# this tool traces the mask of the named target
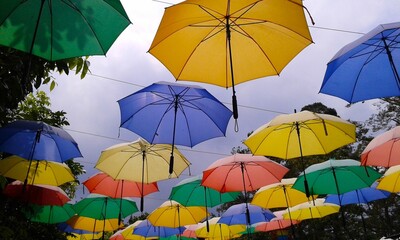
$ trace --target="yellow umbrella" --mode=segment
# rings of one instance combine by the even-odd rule
[[[0,161],[0,175],[13,179],[23,181],[27,180],[27,184],[42,184],[55,186],[59,186],[67,182],[75,181],[74,175],[72,173],[70,169],[66,164],[50,161],[41,160],[41,161],[32,160],[31,168],[29,168],[30,161],[15,155],[5,158]],[[28,177],[26,179],[28,168],[29,170]]]
[[[234,86],[243,82],[267,76],[277,75],[296,55],[312,42],[311,37],[304,14],[304,7],[301,0],[284,1],[278,0],[224,0],[220,1],[210,0],[197,1],[193,0],[187,0],[166,9],[155,37],[150,47],[149,52],[165,65],[176,79],[208,83],[227,88],[232,86],[233,96],[233,105],[234,119],[238,117],[235,91]]]
[[[230,226],[226,224],[222,223],[218,223],[219,218],[221,217],[215,217],[208,220],[209,224],[209,229],[207,232],[207,226],[206,222],[204,222],[200,223],[198,227],[195,231],[197,238],[214,239],[230,239],[238,237],[242,235],[241,233],[245,231],[246,231],[246,225],[232,225]]]
[[[325,203],[325,199],[319,198],[313,201],[302,203],[293,207],[290,208],[284,211],[283,215],[283,219],[290,219],[291,215],[291,219],[294,220],[299,221],[309,219],[321,218],[326,216],[332,214],[339,212],[340,208],[340,206],[335,204],[329,203]],[[290,217],[289,213],[290,211]]]
[[[208,215],[205,207],[193,206],[186,207],[175,201],[169,200],[160,205],[159,207],[149,214],[147,218],[149,222],[155,226],[161,226],[175,228],[198,223],[202,220],[206,218]]]
[[[385,190],[393,193],[397,193],[400,192],[400,165],[396,165],[389,168],[382,177],[378,181],[378,185],[375,187],[378,189]]]
[[[122,222],[119,226],[118,224],[119,220],[117,219],[113,219],[97,220],[93,218],[85,217],[77,215],[76,215],[67,221],[68,226],[69,225],[75,229],[84,230],[94,232],[109,231],[113,231],[123,227],[123,223]]]

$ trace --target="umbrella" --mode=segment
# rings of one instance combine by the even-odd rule
[[[0,151],[19,156],[29,160],[45,160],[59,162],[63,162],[76,157],[82,157],[77,144],[73,138],[64,130],[60,128],[52,126],[40,121],[17,120],[0,128]]]
[[[225,136],[226,129],[232,114],[230,110],[204,88],[194,86],[163,82],[157,82],[134,93],[118,101],[120,107],[121,117],[121,126],[136,133],[151,143],[172,144],[172,148],[169,173],[173,173],[174,151],[174,144],[192,147],[206,140],[217,137]]]
[[[67,165],[63,163],[44,161],[38,161],[32,160],[32,164],[27,160],[14,155],[0,160],[0,175],[13,179],[24,181],[26,180],[28,184],[42,184],[55,186],[59,186],[67,182],[75,181],[74,175],[72,173],[70,169]],[[26,173],[29,168],[28,177],[26,179]],[[29,167],[31,164],[35,169]]]
[[[97,162],[95,167],[111,176],[112,178],[122,180],[128,180],[142,183],[142,189],[144,189],[144,185],[162,180],[173,178],[177,178],[185,169],[189,167],[190,163],[175,147],[175,165],[173,173],[168,173],[167,169],[170,167],[170,145],[166,144],[150,144],[145,140],[139,138],[139,139],[133,142],[114,145],[108,148],[102,152]],[[141,211],[143,211],[143,196],[141,196]]]
[[[3,192],[6,196],[13,198],[19,199],[19,200],[33,204],[40,205],[54,205],[61,206],[67,203],[70,199],[64,191],[60,188],[55,186],[47,185],[26,185],[24,190],[24,186],[22,182],[18,180],[16,180],[6,186]]]
[[[280,182],[283,177],[289,170],[285,167],[265,157],[259,156],[254,156],[250,154],[234,154],[234,155],[220,159],[216,161],[203,171],[202,185],[212,188],[220,192],[241,191],[245,191],[245,202],[247,206],[247,192],[256,190],[263,186],[274,183]]]
[[[362,165],[376,166],[389,167],[394,166],[400,164],[400,125],[390,130],[380,134],[370,141],[361,154],[361,161]]]
[[[382,178],[378,180],[378,184],[376,187],[377,189],[384,190],[394,193],[396,193],[400,192],[400,165],[395,165],[397,166],[393,166],[386,170],[386,171],[382,177]]]
[[[267,232],[271,231],[282,230],[292,226],[294,224],[296,224],[300,222],[295,220],[289,219],[283,219],[283,216],[284,210],[282,210],[280,211],[273,212],[275,216],[277,216],[278,217],[272,219],[268,222],[263,222],[255,224],[255,231],[258,232]]]
[[[14,48],[46,59],[52,61],[80,56],[95,55],[104,55],[119,35],[130,23],[129,19],[121,3],[117,0],[44,0],[39,1],[31,0],[25,1],[19,0],[17,1],[1,1],[2,10],[0,16],[1,21],[0,30],[1,39],[0,44]]]
[[[108,219],[100,220],[93,218],[76,215],[65,222],[74,229],[90,231],[92,232],[111,231],[117,230],[118,228],[123,227],[123,224],[118,225],[119,220],[117,218],[113,219]]]
[[[195,231],[197,238],[214,239],[231,239],[237,237],[241,235],[240,233],[246,230],[246,226],[244,225],[232,225],[230,226],[226,224],[217,222],[220,220],[220,217],[214,217],[209,220],[209,228],[208,230],[206,222],[200,223],[198,227]]]
[[[112,198],[134,197],[138,197],[145,196],[151,193],[159,191],[158,186],[156,182],[150,183],[143,183],[143,191],[142,188],[142,183],[128,180],[114,180],[112,177],[105,173],[100,172],[95,174],[82,183],[86,186],[90,192],[90,193],[94,193],[108,196]]]
[[[282,216],[283,216],[283,219],[287,219],[291,218],[295,220],[300,221],[308,219],[313,219],[325,217],[325,216],[339,212],[340,206],[335,204],[329,203],[325,203],[325,199],[318,198],[311,202],[305,202],[290,208],[284,212]],[[288,210],[290,209],[291,217],[289,217]]]
[[[320,91],[322,93],[338,97],[350,103],[353,103],[370,99],[396,96],[400,96],[400,79],[399,75],[400,67],[400,55],[399,46],[400,22],[395,23],[383,24],[378,26],[360,38],[342,48],[329,62]]]
[[[148,218],[149,222],[155,226],[161,226],[174,228],[181,227],[187,225],[199,223],[199,222],[207,217],[207,213],[205,207],[193,206],[186,207],[173,200],[168,200],[170,201],[166,201],[148,215],[147,220]]]
[[[284,159],[300,158],[302,162],[304,172],[305,166],[303,156],[326,154],[338,148],[355,141],[355,125],[332,115],[315,113],[308,111],[300,111],[302,112],[291,114],[283,114],[276,117],[266,124],[260,127],[251,134],[243,143],[249,148],[254,155],[272,156]],[[305,187],[307,198],[310,194],[307,187]],[[307,179],[305,179],[304,184],[307,185]]]
[[[35,205],[31,204],[29,205],[27,210],[24,211],[24,213],[27,218],[28,219],[33,222],[37,222],[50,224],[61,223],[66,221],[73,217],[75,213],[74,209],[72,208],[72,204],[66,203],[65,205],[59,206],[48,205],[44,206],[40,205]]]
[[[202,223],[196,223],[198,224],[184,225],[185,229],[181,235],[181,237],[192,238],[197,239],[197,237],[195,231],[199,226]]]
[[[160,238],[161,237],[168,237],[174,235],[181,234],[186,229],[183,227],[176,227],[176,228],[161,226],[155,226],[150,223],[149,220],[144,220],[136,226],[133,230],[133,234],[139,235],[147,238],[152,237],[156,237]]]
[[[90,231],[77,229],[72,228],[72,227],[65,222],[57,224],[57,228],[63,232],[69,233],[74,235],[75,236],[79,239],[80,239],[79,237],[89,238],[90,236],[93,239],[100,238],[101,236],[101,232],[96,232],[94,233]],[[71,240],[78,240],[73,238],[72,238]]]
[[[236,1],[226,0],[216,2],[212,0],[200,1],[187,0],[166,9],[157,32],[149,50],[150,53],[166,66],[176,79],[208,83],[227,88],[232,87],[233,94],[232,98],[234,119],[238,118],[235,90],[235,85],[258,78],[279,74],[286,65],[302,50],[312,42],[311,36],[304,15],[304,7],[301,0],[287,1],[268,1],[264,0]]]
[[[137,221],[116,232],[117,234],[118,232],[120,236],[121,235],[122,238],[120,239],[128,240],[126,239],[135,240],[142,240],[146,239],[144,237],[139,235],[133,234],[133,230],[134,230],[136,226],[142,222],[142,220],[137,220]],[[119,239],[114,239],[117,240]],[[115,233],[114,235],[116,235]],[[109,239],[111,240],[111,238]]]

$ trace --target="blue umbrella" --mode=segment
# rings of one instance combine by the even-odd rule
[[[163,144],[172,144],[172,149],[174,148],[175,144],[192,147],[199,143],[212,138],[225,136],[228,123],[232,115],[231,111],[205,89],[195,86],[162,82],[158,82],[142,89],[118,101],[121,114],[121,127],[128,129],[139,135],[152,144],[156,143]],[[168,172],[172,173],[173,169],[173,150],[171,152],[170,168]]]
[[[355,41],[343,47],[332,59],[328,64],[324,79],[321,87],[320,92],[341,98],[350,103],[371,99],[395,96],[400,96],[400,79],[399,75],[400,69],[400,22],[395,23],[382,24]]]
[[[262,208],[256,205],[248,204],[249,218],[246,213],[247,209],[246,208],[246,203],[237,204],[233,205],[226,210],[219,219],[218,223],[223,223],[229,225],[247,225],[249,226],[256,223],[263,222],[267,222],[276,217],[270,210]]]
[[[135,227],[133,231],[133,234],[142,236],[147,238],[156,237],[160,238],[161,237],[168,237],[173,235],[182,234],[185,229],[184,227],[173,228],[160,226],[155,226],[151,224],[148,220],[144,220]]]
[[[383,190],[376,189],[375,187],[368,187],[360,189],[359,189],[348,192],[340,195],[332,194],[327,195],[326,198],[325,202],[327,203],[331,203],[339,205],[340,201],[341,203],[342,207],[343,205],[356,204],[365,204],[375,200],[384,199],[389,197],[391,193],[387,191]],[[339,199],[340,196],[340,200]]]

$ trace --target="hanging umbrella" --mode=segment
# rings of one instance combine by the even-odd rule
[[[225,136],[227,126],[232,114],[230,110],[205,89],[200,87],[180,84],[163,82],[157,82],[134,93],[118,101],[120,107],[121,117],[121,126],[136,133],[151,143],[172,144],[169,173],[173,173],[174,153],[174,144],[192,147],[199,143],[212,138]]]
[[[142,183],[128,180],[115,180],[109,175],[105,173],[100,172],[95,174],[82,183],[86,186],[90,192],[90,193],[94,193],[108,196],[112,198],[134,197],[138,197],[145,196],[151,193],[159,191],[158,186],[156,182],[150,183],[143,183],[143,189],[142,188]]]
[[[89,238],[94,239],[102,237],[101,232],[93,232],[85,230],[75,229],[73,228],[65,222],[57,224],[57,228],[61,231],[67,233],[72,234],[77,237],[74,239],[67,239],[70,240],[80,240],[79,236],[80,237]]]
[[[175,147],[175,166],[172,173],[168,173],[167,169],[170,169],[170,151],[171,145],[165,144],[151,144],[140,138],[133,142],[114,145],[102,152],[97,162],[95,167],[111,176],[113,178],[119,180],[128,180],[142,183],[141,189],[144,189],[144,185],[162,180],[173,178],[177,178],[185,169],[189,167],[190,163]],[[141,198],[141,211],[143,211],[144,205],[143,195]]]
[[[121,227],[123,227],[123,224],[118,225],[119,220],[117,218],[113,219],[110,219],[98,220],[94,218],[87,217],[76,215],[65,222],[74,229],[84,230],[93,232],[112,231],[116,230]]]
[[[155,226],[148,221],[150,220],[144,220],[135,227],[133,231],[133,234],[139,235],[147,238],[152,237],[157,237],[159,238],[164,237],[168,237],[173,235],[182,234],[185,229],[184,227],[176,227],[176,228],[161,226]]]
[[[42,184],[55,186],[59,186],[67,182],[75,181],[74,175],[72,173],[70,168],[66,164],[48,161],[36,161],[34,160],[30,161],[14,155],[9,157],[5,158],[0,161],[0,175],[13,179],[25,181],[30,184]],[[28,169],[28,177],[26,177]],[[30,165],[33,166],[30,169]]]
[[[338,148],[356,141],[355,132],[355,125],[332,115],[315,113],[308,111],[300,111],[302,112],[291,114],[283,114],[276,117],[266,124],[260,127],[251,134],[243,143],[249,148],[254,155],[258,155],[271,156],[286,159],[300,158],[303,165],[303,173],[305,168],[303,157],[306,156],[326,154]],[[307,197],[311,196],[307,187],[305,187]],[[304,185],[307,185],[307,179],[304,179]]]
[[[377,189],[384,190],[394,193],[396,193],[400,192],[400,165],[396,165],[389,168],[384,174],[381,179],[378,180]]]
[[[246,230],[246,226],[244,225],[232,225],[230,226],[226,224],[217,222],[220,220],[220,217],[214,217],[209,220],[209,228],[208,230],[206,222],[201,222],[195,231],[197,238],[212,239],[231,239],[237,237],[241,235],[240,233]]]
[[[74,209],[72,208],[72,204],[67,203],[61,206],[51,205],[42,206],[44,205],[35,205],[31,204],[29,205],[27,210],[24,210],[24,215],[25,213],[26,218],[33,222],[37,222],[50,224],[61,223],[66,221],[73,217],[75,213]]]
[[[389,167],[397,165],[400,165],[400,125],[394,128],[379,135],[372,139],[361,154],[361,161],[362,165],[375,166]]]
[[[39,205],[53,205],[62,206],[67,203],[70,199],[64,191],[60,188],[55,186],[47,185],[26,185],[24,190],[24,186],[23,182],[17,180],[7,185],[3,191],[4,195],[8,197],[14,198],[24,202]]]
[[[248,200],[247,192],[256,190],[266,185],[274,183],[280,182],[283,177],[289,170],[285,167],[265,157],[259,156],[254,156],[250,154],[234,154],[234,155],[220,159],[216,161],[203,171],[202,185],[212,188],[220,192],[240,191],[244,191],[245,199],[245,203],[247,206]]]
[[[400,22],[395,23],[382,24],[355,41],[343,47],[329,62],[320,91],[322,93],[338,97],[350,103],[352,103],[377,98],[381,98],[395,96],[400,96],[400,53],[399,49],[400,45],[399,39],[400,29]]]
[[[313,201],[300,204],[290,208],[291,218],[295,220],[300,221],[308,219],[313,219],[325,217],[325,216],[339,212],[340,206],[335,204],[329,203],[324,203],[325,199],[318,198]],[[289,215],[287,209],[283,214],[283,219],[289,219]]]
[[[161,226],[174,228],[181,227],[187,225],[199,223],[199,222],[207,217],[207,213],[204,207],[192,206],[186,207],[173,200],[168,200],[170,201],[166,201],[148,215],[147,220],[148,218],[149,222],[155,226]]]
[[[184,80],[208,83],[226,88],[232,87],[233,94],[232,98],[234,120],[238,117],[235,89],[235,85],[258,78],[279,74],[288,63],[302,50],[312,42],[311,36],[304,15],[304,7],[301,0],[289,1],[268,1],[264,0],[236,1],[226,0],[216,2],[212,0],[204,1],[187,0],[166,9],[157,32],[149,50],[158,60],[164,64],[177,80]]]
[[[0,44],[20,50],[43,58],[52,61],[80,56],[95,55],[104,55],[108,50],[119,35],[130,23],[129,19],[119,0],[43,0],[39,1],[31,0],[19,0],[17,1],[1,1],[0,3],[2,10],[0,14],[0,35],[2,36]]]
[[[265,232],[281,230],[288,228],[292,226],[299,223],[299,221],[295,220],[287,219],[283,219],[283,216],[284,210],[279,211],[273,212],[276,217],[272,219],[268,222],[264,222],[258,223],[255,225],[255,231],[258,232]]]
[[[196,223],[198,224],[184,225],[185,229],[181,235],[181,237],[191,238],[193,239],[197,239],[197,235],[196,235],[195,231],[199,226],[202,223]]]
[[[137,220],[137,221],[116,232],[117,234],[118,232],[120,236],[121,235],[122,238],[120,239],[129,240],[141,240],[150,239],[139,235],[134,234],[133,231],[136,227],[136,226],[140,224],[143,220]],[[110,240],[112,239],[110,236]],[[114,239],[117,240],[119,239]],[[115,233],[114,235],[116,235]]]
[[[258,206],[250,204],[241,203],[233,205],[226,210],[221,216],[218,223],[223,223],[229,225],[245,225],[249,226],[259,222],[265,222],[270,220],[276,217],[270,210],[262,208]],[[247,208],[250,214],[250,219],[247,218]]]

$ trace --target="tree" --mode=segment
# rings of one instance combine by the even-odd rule
[[[394,127],[400,125],[400,97],[392,97],[388,98],[383,98],[378,102],[373,105],[377,108],[377,113],[372,115],[368,120],[367,123],[371,127],[374,132],[381,130],[389,130]]]

